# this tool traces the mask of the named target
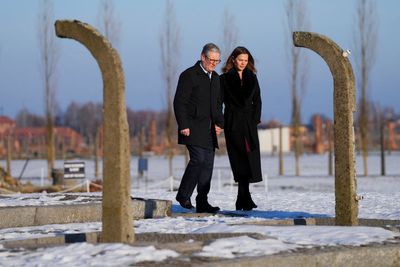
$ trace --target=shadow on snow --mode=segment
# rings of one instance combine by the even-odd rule
[[[317,218],[325,218],[332,217],[327,214],[317,214],[299,211],[271,211],[257,210],[247,211],[225,210],[221,210],[216,214],[220,214],[228,216],[237,217],[248,217],[270,219],[278,220],[289,219],[296,219]],[[195,213],[195,210],[190,210],[183,208],[179,205],[173,204],[172,207],[172,213]]]

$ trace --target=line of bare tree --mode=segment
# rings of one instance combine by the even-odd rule
[[[222,61],[224,64],[230,54],[236,46],[238,46],[239,31],[236,22],[235,16],[233,15],[228,7],[227,6],[224,10],[224,14],[222,24],[223,22],[223,37],[222,54],[221,59],[222,57]]]
[[[101,103],[87,103],[83,104],[71,103],[64,114],[57,109],[56,95],[57,63],[60,49],[56,46],[53,25],[53,2],[49,0],[41,0],[38,17],[38,34],[45,108],[44,117],[33,114],[25,109],[21,110],[16,119],[19,126],[46,126],[48,143],[47,156],[49,175],[54,163],[54,126],[68,126],[82,134],[89,145],[93,145],[93,153],[97,161],[97,153],[99,131],[101,127],[102,115]],[[390,117],[388,109],[382,109],[370,99],[369,92],[371,72],[376,57],[377,33],[378,35],[376,4],[375,0],[356,0],[356,25],[354,29],[354,45],[353,49],[357,67],[356,72],[359,91],[358,110],[356,120],[356,131],[359,135],[359,147],[362,152],[364,167],[364,175],[368,175],[367,158],[369,149],[379,133],[374,130],[381,128],[372,125],[380,123]],[[131,137],[138,136],[142,131],[147,132],[147,128],[151,119],[156,118],[158,126],[158,133],[164,131],[167,155],[170,161],[170,174],[172,174],[172,160],[174,153],[176,126],[172,109],[172,99],[176,84],[177,73],[179,69],[180,51],[181,42],[180,37],[180,27],[176,20],[174,1],[166,0],[165,14],[159,38],[161,55],[161,71],[165,86],[165,111],[139,111],[127,110]],[[307,2],[299,0],[286,0],[284,3],[287,47],[290,79],[291,101],[291,126],[293,130],[295,163],[295,174],[300,176],[300,157],[302,153],[301,130],[302,122],[301,109],[309,72],[308,62],[304,50],[295,48],[292,43],[291,37],[293,31],[308,31],[310,26],[308,18]],[[115,12],[114,0],[100,0],[98,11],[98,28],[114,47],[119,45],[121,24]],[[228,8],[225,8],[223,19],[223,48],[224,58],[231,51],[238,41],[238,31],[235,18]]]
[[[40,60],[42,80],[44,89],[45,116],[47,137],[47,157],[48,177],[51,178],[51,172],[54,166],[55,155],[54,134],[54,115],[56,108],[56,97],[57,64],[59,55],[59,49],[55,41],[55,36],[53,26],[54,19],[53,2],[49,0],[42,0],[40,3],[38,19],[38,37],[40,53]]]
[[[87,144],[90,144],[91,140],[96,132],[96,128],[102,120],[102,104],[100,103],[89,102],[81,104],[76,102],[71,102],[64,112],[59,111],[56,116],[54,125],[57,127],[69,127],[81,134]],[[165,129],[166,111],[140,110],[134,110],[128,107],[127,110],[127,116],[128,120],[130,137],[132,138],[139,135],[142,127],[147,134],[151,120],[155,119],[157,127],[157,135],[161,135]],[[46,120],[43,115],[35,114],[23,107],[18,113],[15,119],[17,127],[46,127]]]
[[[94,125],[99,124],[95,121],[102,121],[102,103],[89,102],[83,103],[71,102],[64,111],[58,110],[55,117],[54,126],[59,127],[69,127],[73,129],[83,136],[85,142],[88,143],[94,132]],[[127,116],[128,120],[130,137],[132,138],[139,137],[143,128],[145,138],[147,138],[151,121],[155,118],[157,131],[156,135],[160,138],[165,134],[167,113],[166,110],[157,111],[155,110],[137,110],[127,107]],[[381,107],[375,103],[369,103],[370,116],[369,120],[371,129],[370,134],[370,149],[376,150],[379,145],[379,128],[383,120],[387,121],[399,119],[400,115],[396,113],[394,107]],[[31,112],[24,107],[17,114],[15,118],[17,127],[46,127],[46,122],[45,116]],[[311,127],[312,123],[311,118],[304,123]],[[356,136],[360,135],[356,128]],[[329,118],[321,114],[320,114],[323,118]]]
[[[286,19],[287,31],[285,37],[288,49],[286,50],[289,61],[290,72],[291,104],[291,124],[294,147],[293,145],[295,160],[295,175],[300,176],[300,157],[302,153],[301,128],[302,124],[301,117],[301,113],[302,101],[304,97],[309,73],[309,62],[304,50],[293,47],[292,34],[295,31],[309,31],[309,27],[307,4],[305,1],[299,0],[286,0],[285,5]]]
[[[98,28],[113,46],[116,47],[119,45],[121,28],[121,23],[116,13],[115,14],[114,0],[101,0],[99,4],[98,12],[97,16],[98,24]]]
[[[161,65],[162,77],[165,83],[166,115],[166,125],[165,125],[167,156],[169,163],[169,176],[172,177],[173,169],[172,162],[175,152],[175,148],[177,128],[174,116],[173,107],[172,103],[177,81],[177,72],[179,67],[181,43],[180,28],[176,20],[174,1],[168,0],[166,4],[162,29],[160,33],[159,41],[161,54]]]
[[[369,133],[371,128],[370,114],[372,106],[370,98],[370,87],[371,73],[376,57],[376,49],[378,37],[378,32],[376,4],[375,0],[357,0],[356,7],[356,25],[354,29],[354,43],[356,66],[357,87],[359,88],[359,94],[357,114],[357,124],[360,134],[360,149],[362,153],[363,160],[364,174],[366,177],[368,174],[368,165],[367,161],[368,155],[368,149],[370,141]]]

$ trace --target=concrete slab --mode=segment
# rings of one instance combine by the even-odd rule
[[[179,257],[163,261],[162,266],[249,266],[367,266],[400,266],[400,237],[380,244],[369,244],[361,247],[347,246],[321,247],[304,248],[293,251],[283,252],[278,254],[259,257],[243,257],[232,260],[228,259],[199,257],[197,254],[204,246],[217,239],[245,235],[257,239],[274,238],[254,233],[208,233],[202,234],[136,233],[134,246],[153,245],[160,249],[170,249],[182,254]],[[101,221],[101,203],[98,198],[92,202],[64,205],[36,206],[23,206],[0,208],[0,228],[28,226],[56,223],[63,223]],[[28,249],[36,249],[41,247],[60,246],[78,242],[98,243],[101,239],[101,232],[91,232],[89,233],[63,234],[39,238],[2,241],[1,246],[5,249],[23,248]],[[163,200],[132,199],[132,207],[135,219],[169,217],[202,217],[211,215],[202,213],[171,213],[172,202]],[[292,225],[335,225],[335,218],[298,218],[283,220],[265,220],[238,224],[267,225],[271,226]],[[394,231],[400,231],[400,220],[359,219],[359,225],[381,227]],[[146,262],[137,266],[160,266],[160,263]],[[235,213],[217,214],[217,216],[239,216]],[[66,196],[67,200],[77,196]]]
[[[153,245],[160,249],[170,249],[182,254],[179,257],[167,260],[160,263],[144,262],[136,265],[149,267],[156,266],[205,266],[214,267],[218,266],[241,267],[258,266],[275,266],[273,267],[288,266],[330,266],[328,267],[355,266],[371,267],[380,266],[400,266],[400,238],[381,244],[369,244],[361,247],[347,246],[319,247],[305,248],[292,251],[258,257],[241,257],[233,259],[213,258],[207,258],[196,255],[206,245],[212,241],[221,238],[246,235],[259,239],[273,238],[267,236],[251,233],[217,233],[195,234],[173,234],[151,233],[135,234],[135,241],[134,246]],[[55,246],[65,245],[69,243],[82,242],[97,243],[101,237],[101,232],[91,232],[93,233],[67,234],[58,236],[37,238],[33,239],[4,241],[0,243],[4,249],[27,248],[33,249],[41,247]]]
[[[335,218],[297,218],[295,219],[284,219],[274,220],[276,219],[257,221],[253,221],[241,223],[239,224],[260,225],[272,226],[277,225],[312,225],[331,226],[335,226]],[[358,220],[359,224],[357,225],[361,226],[382,227],[397,232],[400,227],[400,220],[376,219],[366,219],[360,218]]]
[[[0,229],[4,228],[17,227],[21,227],[25,225],[34,225],[36,211],[36,207],[18,207],[17,209],[13,209],[13,207],[1,207],[0,210]]]
[[[17,227],[36,226],[50,224],[85,223],[83,222],[100,222],[102,218],[102,209],[101,202],[95,202],[93,203],[83,203],[67,205],[32,206],[22,206],[0,207],[0,229],[7,228]],[[132,203],[133,219],[160,218],[170,216],[171,212],[172,202],[167,200],[133,198]]]
[[[192,241],[203,244],[203,243],[221,238],[236,237],[245,235],[257,239],[262,239],[271,238],[257,233],[212,233],[190,234],[159,233],[137,233],[135,236],[135,241],[134,245],[152,244],[158,246],[165,246],[162,244],[167,244],[171,247],[174,247],[174,243],[178,248],[183,243],[187,241]],[[62,234],[54,236],[25,239],[2,241],[0,243],[3,247],[8,249],[17,248],[28,248],[32,249],[51,246],[62,245],[73,243],[86,242],[94,244],[100,242],[102,233],[100,232],[89,232],[88,233]]]
[[[261,266],[268,267],[290,267],[288,266],[305,267],[316,266],[321,267],[325,266],[330,267],[357,266],[369,267],[384,266],[400,266],[400,245],[391,245],[387,246],[356,247],[346,248],[340,248],[334,251],[313,251],[315,250],[290,253],[283,253],[275,255],[253,258],[241,258],[233,260],[226,260],[210,262],[196,265],[197,266],[206,266],[213,267],[217,266],[222,267],[226,266],[233,267],[257,267]]]

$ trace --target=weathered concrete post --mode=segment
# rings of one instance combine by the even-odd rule
[[[357,217],[358,213],[358,201],[356,191],[354,144],[353,113],[356,107],[355,100],[355,87],[354,76],[351,64],[343,50],[337,44],[327,37],[315,33],[305,32],[293,32],[293,41],[295,46],[308,48],[319,54],[325,61],[329,67],[333,77],[334,83],[334,142],[335,164],[335,179],[336,217],[335,221],[336,225],[357,225],[358,221]]]
[[[103,179],[102,224],[102,242],[117,242],[130,243],[134,242],[133,221],[130,191],[131,188],[130,171],[129,133],[127,121],[125,101],[124,75],[121,62],[117,52],[105,38],[95,29],[89,25],[75,20],[73,21],[67,20],[57,21],[55,25],[57,36],[63,38],[71,38],[81,43],[89,50],[96,60],[101,70],[103,81],[103,106],[104,144]]]

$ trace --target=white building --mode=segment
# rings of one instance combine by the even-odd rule
[[[269,129],[258,129],[258,133],[260,145],[260,152],[263,154],[275,154],[279,153],[279,128],[271,128]],[[290,128],[288,127],[282,127],[282,149],[283,153],[291,152],[290,151]]]

